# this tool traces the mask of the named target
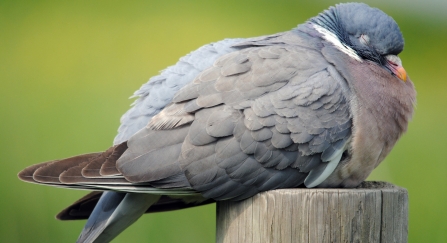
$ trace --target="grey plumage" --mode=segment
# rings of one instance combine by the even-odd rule
[[[152,78],[134,94],[138,98],[131,109],[123,115],[113,147],[103,153],[96,153],[30,166],[18,174],[21,179],[30,182],[78,189],[113,190],[102,194],[92,193],[62,212],[57,218],[70,219],[91,216],[79,238],[80,242],[107,242],[117,235],[145,212],[162,211],[200,205],[218,200],[242,200],[263,191],[279,188],[292,188],[304,185],[308,187],[356,187],[382,161],[405,130],[412,115],[415,92],[412,82],[408,80],[397,54],[403,50],[403,38],[396,23],[387,15],[364,4],[339,4],[327,10],[291,31],[248,39],[229,39],[204,46],[184,57],[175,65],[168,68],[159,75]]]
[[[180,89],[213,63],[216,59],[222,55],[237,50],[231,46],[243,39],[227,39],[206,45],[180,59],[176,65],[169,67],[162,71],[160,75],[152,77],[147,83],[143,84],[141,88],[135,92],[133,97],[138,97],[131,108],[121,117],[121,124],[118,130],[118,135],[115,137],[114,144],[119,144],[126,141],[139,130],[148,124],[152,117],[160,112],[172,99],[173,95]]]

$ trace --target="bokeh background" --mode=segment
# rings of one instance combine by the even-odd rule
[[[175,62],[182,56],[204,44],[226,38],[259,36],[288,30],[337,2],[333,1],[291,1],[279,0],[236,1],[232,0],[220,1],[10,1],[1,0],[0,5],[0,184],[0,238],[2,242],[74,242],[86,221],[62,222],[54,219],[55,214],[86,193],[82,191],[60,189],[23,183],[16,178],[17,172],[30,164],[84,153],[104,150],[110,146],[116,133],[120,117],[129,107],[132,101],[127,98],[152,76]],[[393,16],[400,26],[406,41],[405,50],[400,56],[418,91],[418,102],[415,116],[408,131],[385,161],[374,171],[368,180],[385,180],[408,189],[410,197],[410,217],[409,242],[447,242],[447,163],[446,159],[447,143],[447,6],[444,0],[406,1],[365,1]],[[113,242],[215,242],[215,205],[209,205],[191,209],[146,215]]]

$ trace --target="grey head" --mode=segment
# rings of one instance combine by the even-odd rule
[[[329,29],[333,32],[344,42],[352,48],[359,51],[359,55],[366,51],[375,52],[381,55],[391,54],[396,55],[402,51],[404,46],[404,39],[398,26],[394,19],[382,11],[362,3],[350,3],[346,4],[339,4],[326,10],[310,20],[310,21],[320,25]],[[363,42],[361,36],[366,34],[369,38],[369,43]]]
[[[340,41],[345,45],[353,49],[361,58],[375,62],[383,65],[387,64],[386,55],[397,55],[403,50],[404,44],[404,40],[401,32],[396,22],[389,16],[379,9],[370,7],[362,3],[346,3],[337,5],[321,13],[317,16],[309,20],[309,22],[316,24],[330,31],[337,36]]]

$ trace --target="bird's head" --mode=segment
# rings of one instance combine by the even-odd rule
[[[408,79],[400,59],[397,55],[403,50],[404,44],[404,40],[401,32],[396,22],[389,16],[380,10],[361,3],[347,3],[345,4],[339,4],[321,13],[317,16],[309,20],[314,26],[317,31],[321,33],[326,40],[332,43],[339,49],[359,61],[365,60],[374,62],[382,66],[395,76],[404,81]]]

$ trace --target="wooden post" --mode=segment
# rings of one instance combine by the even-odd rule
[[[283,243],[302,242],[310,243],[329,242],[379,242],[383,243],[394,242],[407,242],[408,228],[408,195],[407,190],[384,182],[364,182],[356,189],[283,189],[264,192],[240,202],[217,202],[217,228],[216,243],[252,243],[257,242],[262,243],[266,242],[273,243],[279,242]]]

